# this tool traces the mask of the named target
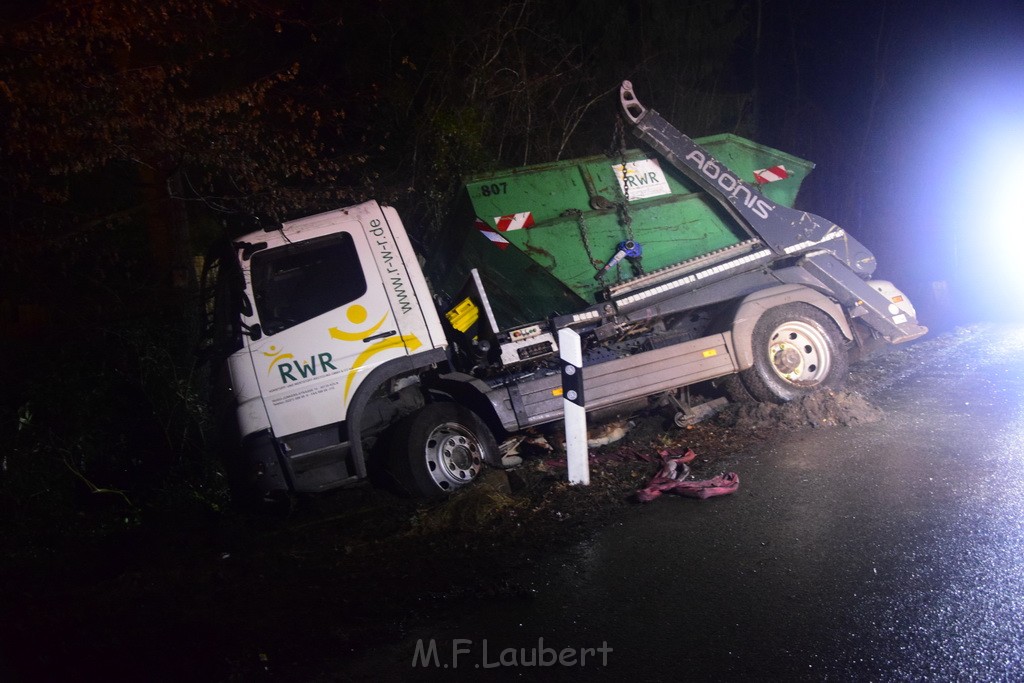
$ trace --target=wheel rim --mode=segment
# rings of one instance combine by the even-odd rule
[[[770,336],[767,350],[769,363],[775,373],[783,380],[796,386],[807,387],[819,384],[827,378],[832,364],[831,352],[826,335],[814,325],[801,321],[789,321],[778,326]]]
[[[449,490],[455,487],[465,485],[474,479],[480,471],[482,463],[482,447],[472,431],[457,423],[447,422],[434,428],[428,436],[425,446],[425,455],[428,473],[437,485],[444,490]]]

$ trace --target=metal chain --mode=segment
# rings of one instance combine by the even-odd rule
[[[632,218],[629,211],[629,185],[626,181],[627,157],[626,135],[622,115],[616,118],[615,135],[618,139],[619,151],[622,168],[623,178],[622,187],[623,201],[618,208],[618,217],[626,233],[627,241],[636,242],[632,227]],[[644,274],[641,256],[628,258],[634,277]],[[619,271],[619,281],[621,281],[621,272]]]
[[[623,178],[622,187],[623,201],[619,206],[619,220],[625,230],[627,239],[635,242],[635,239],[632,228],[632,219],[628,208],[629,200],[629,186],[626,181],[627,165],[627,157],[626,138],[624,126],[621,115],[616,119],[615,134],[618,140],[620,159],[621,161]]]
[[[565,216],[575,217],[577,221],[578,227],[587,256],[595,270],[600,270],[602,266],[594,257],[592,251],[590,243],[588,229],[584,217],[583,211],[573,208],[571,208],[564,211],[562,215]]]
[[[620,223],[626,232],[626,236],[629,241],[635,241],[632,226],[632,220],[628,208],[629,196],[628,185],[625,180],[627,163],[625,131],[622,118],[617,117],[613,142],[613,150],[617,139],[622,167],[623,178],[622,187],[623,202],[617,204],[617,212]],[[583,213],[580,209],[571,208],[564,211],[561,215],[569,217],[575,217],[586,254],[592,265],[599,274],[599,278],[603,280],[603,263],[594,258],[589,238],[589,233]],[[638,257],[629,259],[634,271],[634,276],[644,273]],[[621,263],[616,263],[616,281],[622,281]]]

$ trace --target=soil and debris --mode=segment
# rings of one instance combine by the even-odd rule
[[[337,658],[356,658],[404,637],[428,615],[486,597],[529,597],[531,589],[518,581],[522,568],[590,534],[637,501],[637,495],[670,458],[694,451],[687,463],[689,479],[708,481],[733,469],[742,477],[743,460],[778,434],[798,429],[856,429],[859,425],[885,419],[884,411],[871,401],[878,392],[912,375],[917,367],[954,353],[973,331],[964,328],[854,366],[846,390],[823,393],[786,405],[730,405],[704,422],[678,427],[670,414],[630,415],[595,435],[589,487],[568,486],[557,438],[526,438],[514,444],[523,464],[511,470],[488,470],[484,481],[440,502],[414,502],[368,486],[303,499],[284,515],[223,512],[156,520],[107,538],[41,539],[31,547],[11,549],[0,567],[0,580],[6,588],[0,623],[0,678],[80,678],[101,670],[107,680],[168,678],[242,679],[281,673],[288,680],[338,679]],[[705,505],[713,501],[660,501],[654,504]]]
[[[781,405],[766,403],[734,403],[719,413],[719,423],[730,428],[744,430],[755,430],[767,428],[794,429],[805,427],[852,426],[876,422],[884,418],[884,412],[873,405],[861,394],[846,390],[836,391],[821,391]]]

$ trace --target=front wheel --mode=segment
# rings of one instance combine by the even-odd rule
[[[397,482],[407,494],[420,497],[437,497],[454,491],[471,483],[479,474],[485,462],[498,461],[498,449],[494,436],[478,415],[463,406],[453,403],[431,403],[401,421],[396,427],[391,441],[389,469]]]
[[[795,303],[771,309],[762,316],[755,326],[752,339],[753,353],[753,366],[741,372],[739,378],[752,397],[759,401],[784,403],[824,388],[838,389],[845,383],[849,367],[849,362],[842,334],[833,320],[820,310],[807,304]]]

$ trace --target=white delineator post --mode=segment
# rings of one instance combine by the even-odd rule
[[[584,391],[583,384],[581,340],[579,334],[570,329],[559,329],[558,334],[558,342],[560,350],[565,433],[569,483],[590,485]]]

